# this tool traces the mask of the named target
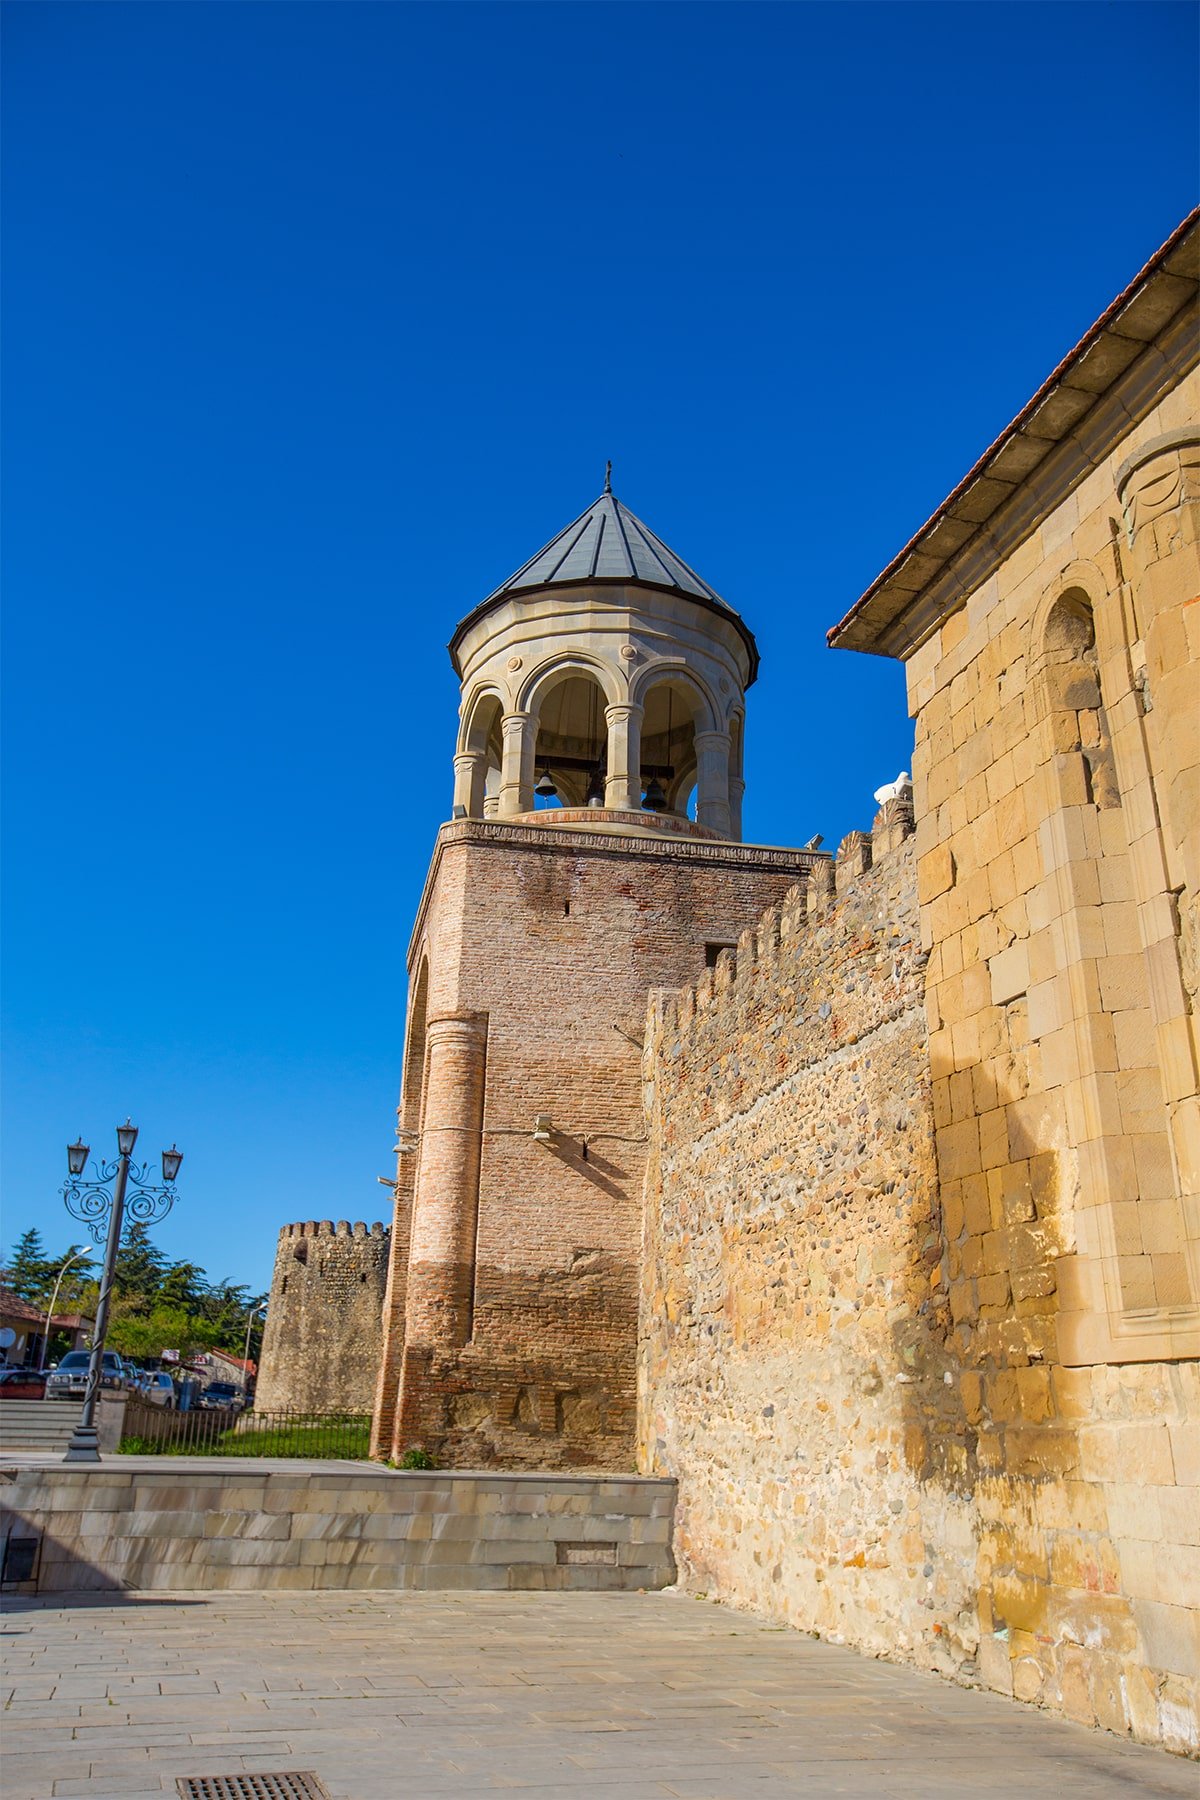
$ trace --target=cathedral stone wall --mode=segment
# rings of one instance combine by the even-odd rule
[[[255,1395],[256,1411],[291,1409],[369,1413],[374,1403],[381,1345],[381,1319],[387,1274],[389,1233],[381,1223],[314,1221],[288,1224],[280,1231]]]

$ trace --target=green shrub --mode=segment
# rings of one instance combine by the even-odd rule
[[[404,1470],[431,1470],[437,1467],[432,1456],[423,1449],[415,1447],[405,1451],[391,1466]]]

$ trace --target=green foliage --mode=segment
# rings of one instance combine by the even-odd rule
[[[77,1256],[84,1246],[72,1244],[60,1255],[47,1257],[38,1228],[30,1228],[18,1240],[1,1278],[7,1287],[27,1301],[46,1307],[53,1297],[60,1273],[66,1272],[59,1288],[57,1306],[59,1311],[78,1310],[78,1301],[89,1285],[95,1264],[95,1254],[89,1249],[85,1256]]]
[[[267,1414],[258,1428],[251,1422],[217,1431],[210,1437],[204,1432],[205,1416],[162,1414],[162,1435],[131,1434],[121,1439],[119,1453],[133,1455],[307,1458],[314,1460],[369,1460],[371,1421],[369,1415],[336,1414],[296,1419]]]
[[[177,1349],[184,1358],[210,1348],[241,1356],[245,1348],[248,1313],[265,1299],[227,1277],[212,1283],[201,1266],[189,1261],[170,1262],[142,1222],[128,1224],[118,1251],[108,1343],[121,1354],[141,1360],[156,1359],[165,1348]],[[60,1271],[82,1246],[70,1245],[63,1254],[47,1257],[39,1230],[33,1227],[19,1237],[0,1280],[27,1301],[48,1307]],[[66,1270],[58,1295],[57,1312],[95,1315],[98,1295],[97,1272],[99,1252],[91,1250]],[[261,1340],[261,1321],[257,1320],[249,1354],[254,1355]]]
[[[432,1455],[422,1449],[413,1447],[405,1451],[391,1466],[404,1470],[431,1470],[437,1467]]]
[[[117,1256],[115,1274],[115,1290],[126,1300],[135,1304],[152,1305],[159,1295],[168,1267],[166,1256],[153,1241],[146,1224],[134,1220],[124,1232]]]
[[[154,1304],[146,1314],[135,1310],[122,1298],[117,1298],[111,1315],[107,1341],[109,1346],[123,1355],[142,1360],[158,1358],[165,1347],[177,1349],[185,1357],[215,1346],[215,1332],[208,1321],[178,1305]]]

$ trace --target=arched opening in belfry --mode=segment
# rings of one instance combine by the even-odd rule
[[[657,683],[645,694],[641,736],[641,769],[643,809],[681,818],[695,818],[698,769],[696,742],[700,702],[693,688],[680,680],[668,678]]]
[[[606,696],[598,681],[587,672],[571,668],[543,692],[538,709],[533,796],[534,808],[604,806],[608,729],[606,718]]]
[[[497,695],[488,693],[480,696],[473,708],[463,736],[463,754],[466,765],[468,785],[460,802],[467,816],[475,818],[494,816],[500,786],[503,750],[502,703]]]

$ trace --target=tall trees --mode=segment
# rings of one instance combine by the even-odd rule
[[[30,1227],[19,1238],[8,1261],[4,1279],[6,1285],[21,1298],[32,1301],[42,1298],[48,1266],[41,1235],[36,1227]]]
[[[134,1357],[157,1357],[165,1349],[177,1349],[183,1357],[200,1349],[217,1348],[240,1354],[244,1345],[248,1313],[264,1299],[227,1276],[213,1283],[201,1266],[184,1259],[172,1263],[159,1249],[145,1223],[131,1221],[125,1230],[117,1258],[109,1341],[115,1350]],[[64,1253],[47,1257],[40,1232],[35,1226],[19,1236],[0,1278],[3,1284],[31,1303],[48,1307],[60,1272],[81,1247],[72,1244]],[[57,1311],[95,1314],[99,1252],[90,1251],[66,1270],[59,1293]]]

